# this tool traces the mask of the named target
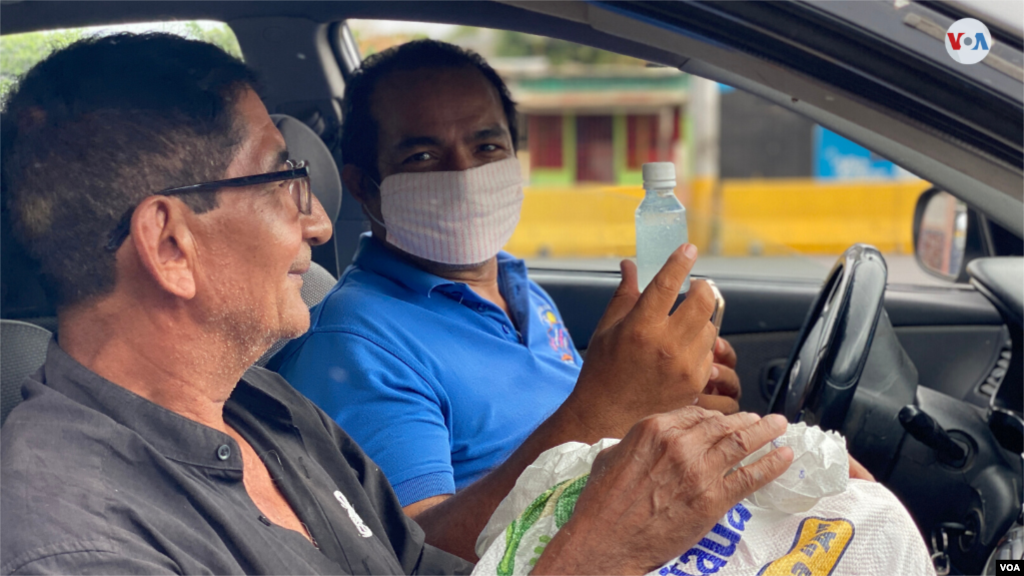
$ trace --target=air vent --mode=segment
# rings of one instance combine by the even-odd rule
[[[978,386],[978,393],[986,397],[991,397],[998,389],[1009,367],[1012,357],[1011,347],[1013,342],[1007,338],[1000,352],[999,357],[987,378]]]

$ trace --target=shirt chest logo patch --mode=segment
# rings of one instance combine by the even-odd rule
[[[536,308],[541,320],[545,326],[549,344],[554,352],[559,355],[561,361],[568,363],[575,363],[575,358],[572,352],[571,340],[564,326],[561,321],[550,306],[545,305]]]
[[[351,521],[352,521],[361,537],[366,538],[372,537],[373,535],[372,531],[367,527],[361,518],[344,495],[340,490],[335,490],[334,496],[340,504],[346,511]]]

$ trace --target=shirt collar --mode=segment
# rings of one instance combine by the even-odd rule
[[[418,294],[428,297],[435,289],[462,284],[426,272],[404,258],[370,233],[364,233],[360,238],[359,245],[353,261],[354,265],[403,285]],[[525,262],[503,251],[497,254],[499,278],[505,277],[514,278],[516,282],[524,282],[526,278]]]
[[[241,451],[230,436],[173,412],[97,375],[70,356],[52,339],[49,344],[42,380],[46,386],[87,407],[102,413],[117,423],[132,430],[167,458],[188,464],[226,470],[242,471]],[[255,382],[251,383],[243,376],[226,404],[226,410],[244,410],[262,415],[265,419],[291,423],[290,411]],[[218,449],[227,444],[231,449],[227,459],[218,456]]]

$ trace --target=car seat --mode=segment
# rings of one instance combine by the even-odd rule
[[[7,212],[4,208],[2,233],[3,274],[2,307],[4,320],[0,321],[0,401],[0,424],[21,398],[21,386],[25,378],[34,372],[44,361],[48,342],[57,327],[55,312],[39,281],[35,263],[11,235]],[[311,188],[332,222],[336,220],[341,206],[342,188],[339,171],[326,145],[312,129],[291,116],[277,114],[270,116],[285,138],[291,157],[308,160],[311,167]],[[314,261],[303,277],[302,298],[310,308],[319,303],[336,282],[335,278],[317,259],[334,259],[333,244],[328,244],[332,249],[327,253],[314,251]],[[281,341],[274,345],[256,364],[263,366],[287,341]],[[6,199],[1,203],[6,208]]]
[[[48,343],[53,335],[50,331],[37,325],[21,321],[19,320],[0,320],[0,426],[5,421],[9,413],[21,400],[21,386],[23,381],[41,366],[45,358]]]

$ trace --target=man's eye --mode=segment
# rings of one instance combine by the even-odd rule
[[[479,148],[484,152],[492,152],[500,150],[500,146],[493,144],[484,144]]]
[[[432,158],[430,152],[421,152],[412,155],[405,160],[404,163],[423,162],[430,160]]]

